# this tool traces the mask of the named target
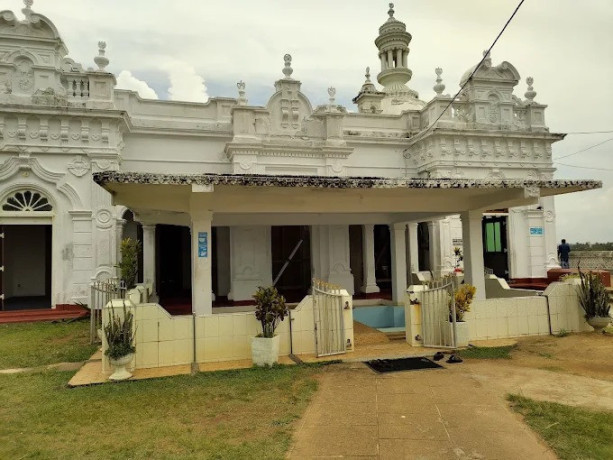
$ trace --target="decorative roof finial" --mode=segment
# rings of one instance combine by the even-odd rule
[[[328,88],[329,100],[329,105],[331,106],[335,105],[335,98],[336,90],[334,87],[330,87]]]
[[[109,59],[105,56],[106,42],[102,41],[98,41],[98,48],[99,55],[94,58],[94,62],[98,65],[98,71],[102,71],[101,72],[105,71],[105,67],[109,64]]]
[[[394,12],[395,14],[394,7],[394,3],[389,3],[389,7],[388,14],[390,17],[390,19],[393,19],[394,17]]]
[[[483,62],[487,67],[491,67],[492,60],[491,59],[491,53],[487,51],[489,50],[484,50],[483,53],[484,58],[485,58]]]
[[[291,74],[293,73],[293,70],[291,66],[292,56],[289,54],[285,54],[284,57],[285,67],[284,65],[283,71],[282,71],[286,78],[291,78]]]
[[[366,67],[366,74],[365,72],[366,83],[370,83],[371,82],[370,77],[370,67]]]
[[[247,105],[247,99],[245,95],[246,94],[245,87],[246,89],[246,85],[242,80],[237,83],[237,85],[239,96],[238,101],[238,105]]]
[[[530,103],[534,102],[534,98],[535,98],[537,94],[534,90],[532,85],[534,81],[532,77],[527,77],[526,82],[528,86],[526,93],[524,94],[529,103]]]
[[[33,12],[31,8],[33,4],[33,0],[23,0],[25,7],[26,8],[22,8],[22,12],[26,18],[27,21],[30,21],[30,19],[32,12]]]
[[[443,90],[444,92],[445,86],[442,82],[441,73],[442,75],[442,68],[438,67],[435,70],[436,76],[437,74],[436,83],[433,88],[437,95],[438,96],[442,95]]]

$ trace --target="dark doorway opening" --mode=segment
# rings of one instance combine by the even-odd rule
[[[484,216],[482,222],[483,241],[484,263],[485,267],[491,269],[496,276],[507,279],[509,275],[508,268],[507,231],[507,216]]]
[[[189,227],[158,224],[156,228],[156,285],[161,305],[170,311],[171,306],[178,305],[191,305],[191,235]],[[187,307],[189,311],[191,313],[191,307]]]
[[[272,267],[273,282],[277,277],[300,241],[302,241],[291,260],[276,283],[277,290],[290,302],[300,302],[308,293],[311,283],[310,228],[306,226],[272,226],[271,231]]]
[[[391,291],[392,287],[391,276],[392,265],[391,260],[391,243],[389,225],[374,225],[374,240],[375,262],[375,275],[377,284],[381,291]]]
[[[354,291],[356,295],[359,295],[364,285],[363,248],[363,225],[349,225],[350,251],[350,267],[354,280]]]
[[[418,247],[418,257],[419,271],[430,271],[430,246],[428,225],[427,222],[420,222],[417,229]]]
[[[5,268],[0,274],[1,280],[0,287],[4,295],[3,310],[41,309],[51,308],[52,248],[52,225],[6,225],[3,230],[4,236],[0,264]]]

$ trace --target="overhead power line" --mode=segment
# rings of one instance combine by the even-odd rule
[[[439,115],[435,121],[426,129],[423,134],[427,132],[436,124],[457,98],[485,60],[489,56],[491,51],[510,23],[524,2],[526,0],[521,0],[491,45],[484,54],[481,60],[464,83],[445,108]]]
[[[563,166],[581,169],[595,170],[602,171],[612,171],[613,173],[613,169],[609,168],[595,167],[589,167],[574,165],[554,161],[554,164],[557,164]]]
[[[613,137],[593,145],[592,145],[588,147],[572,153],[555,158],[554,161],[576,155],[587,151],[604,144],[613,140]]]
[[[578,135],[597,134],[604,134],[613,133],[613,130],[605,130],[601,131],[586,131],[568,132],[565,134],[569,135]]]

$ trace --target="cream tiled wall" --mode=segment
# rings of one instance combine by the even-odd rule
[[[139,368],[146,368],[188,364],[194,361],[194,320],[196,335],[196,359],[197,363],[251,359],[251,338],[261,332],[261,328],[253,312],[244,312],[217,314],[206,316],[172,316],[156,303],[140,304],[136,306],[126,302],[134,313],[136,353],[134,367]],[[315,353],[315,340],[312,297],[308,296],[291,312],[292,334],[294,343],[290,344],[290,319],[286,318],[279,326],[276,331],[280,338],[280,355],[297,354]],[[344,309],[345,321],[345,336],[354,344],[352,309]],[[343,299],[343,305],[347,301],[352,308],[352,297],[347,294]],[[104,370],[111,369],[106,362],[103,366]]]
[[[466,313],[465,320],[470,328],[470,340],[480,340],[549,334],[549,317],[551,318],[551,327],[554,334],[564,330],[571,332],[589,331],[593,329],[585,322],[582,310],[578,302],[576,286],[568,282],[564,283],[557,282],[550,285],[542,296],[503,298],[473,301],[470,312]],[[407,342],[414,346],[421,346],[420,342],[415,339],[415,335],[421,335],[421,305],[409,305],[409,298],[420,298],[419,290],[422,286],[412,286],[408,289],[412,292],[405,298],[405,313],[407,332]],[[547,307],[547,296],[549,300],[549,316]]]

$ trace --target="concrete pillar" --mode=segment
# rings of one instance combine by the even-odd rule
[[[402,66],[406,68],[408,67],[408,56],[409,52],[408,51],[404,51],[402,57]]]
[[[409,222],[408,225],[408,235],[409,271],[409,279],[413,279],[412,278],[411,274],[419,271],[418,232],[418,222]]]
[[[381,71],[386,70],[387,67],[386,66],[385,56],[384,53],[380,53],[379,55],[381,64]]]
[[[347,290],[349,294],[354,295],[354,281],[350,266],[350,256],[349,225],[320,225],[318,226],[312,226],[311,241],[311,252],[313,272],[313,277],[338,285]]]
[[[393,61],[393,52],[392,50],[388,50],[387,53],[387,62],[388,68],[394,68]]]
[[[401,68],[399,67],[403,67],[402,51],[401,49],[397,49],[396,52],[396,60],[397,64],[396,67]]]
[[[211,243],[211,232],[212,212],[205,209],[191,209],[191,216],[192,263],[192,311],[199,315],[212,315],[212,284]]]
[[[474,285],[476,288],[475,298],[479,300],[485,299],[485,283],[482,232],[482,212],[478,211],[466,211],[461,214],[463,239],[464,257],[464,266],[465,282]]]
[[[380,292],[380,288],[376,285],[375,266],[374,233],[374,225],[370,224],[362,225],[363,231],[363,236],[362,241],[363,245],[362,249],[363,265],[363,285],[360,290],[365,293],[371,293]]]
[[[392,260],[392,287],[393,301],[397,304],[403,303],[405,294],[407,287],[406,259],[405,234],[406,224],[400,223],[390,225],[391,256]]]
[[[557,268],[561,268],[557,258],[557,247],[559,243],[556,235],[555,216],[555,208],[554,197],[541,198],[540,202],[543,208],[544,225],[545,251],[547,262],[546,270]],[[511,245],[512,243],[509,237],[507,240]]]
[[[271,286],[273,281],[272,275],[271,226],[232,226],[230,230],[230,250],[231,264],[230,269],[231,277],[228,298],[235,301],[250,300],[259,286]]]
[[[440,227],[440,223],[437,221],[430,221],[427,223],[429,235],[429,246],[430,268],[435,277],[440,277],[442,265],[441,260],[441,250]]]
[[[152,293],[156,292],[155,282],[156,278],[156,249],[155,240],[156,224],[142,224],[143,236],[143,282],[146,284],[153,284]]]

